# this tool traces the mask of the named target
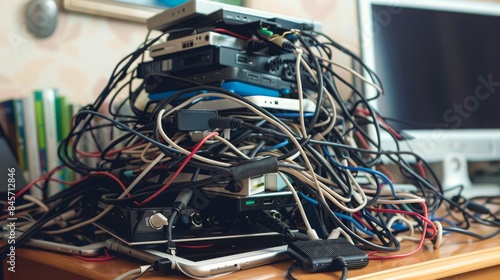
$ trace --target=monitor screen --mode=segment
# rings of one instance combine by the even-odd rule
[[[384,85],[385,93],[378,101],[378,108],[382,115],[402,122],[391,122],[394,127],[400,129],[417,129],[440,128],[453,129],[500,128],[500,54],[500,16],[406,7],[391,17],[391,22],[382,28],[374,37],[374,54],[376,70]],[[372,15],[376,17],[389,9],[386,5],[372,5]]]
[[[500,4],[446,0],[397,0],[359,0],[359,11],[360,35],[363,61],[379,76],[385,92],[372,103],[377,110],[392,126],[406,135],[408,140],[399,143],[399,149],[416,153],[429,162],[443,162],[443,184],[445,189],[460,185],[471,186],[466,163],[474,161],[500,161]],[[387,135],[381,135],[381,145],[383,150],[396,150],[395,141]],[[366,87],[365,91],[368,97],[376,95],[372,88]],[[498,181],[494,189],[499,193]]]

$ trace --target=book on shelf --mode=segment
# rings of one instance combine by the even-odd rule
[[[58,153],[58,147],[62,140],[69,135],[73,113],[73,105],[69,103],[66,97],[58,94],[56,89],[48,88],[35,91],[24,97],[0,101],[0,125],[5,132],[6,139],[15,157],[17,165],[23,180],[19,180],[18,189],[25,187],[27,183],[41,178],[55,168],[61,166],[63,162]],[[45,196],[53,195],[66,187],[62,182],[49,182],[45,194],[40,188],[44,182],[42,181],[30,189],[31,195],[41,199]],[[52,178],[70,182],[75,180],[76,176],[73,171],[67,168],[63,168],[55,173]]]
[[[23,105],[23,99],[13,99],[14,109],[14,115],[15,121],[17,146],[16,149],[17,158],[20,169],[21,168],[23,176],[26,181],[30,181],[30,176],[29,172],[27,146],[26,148],[25,123]]]
[[[27,162],[28,172],[29,174],[28,181],[31,182],[41,177],[42,173],[41,172],[40,157],[38,145],[37,126],[37,119],[35,113],[35,96],[31,94],[21,99],[22,105],[21,109],[23,114],[21,114],[24,118],[24,137],[25,135],[24,142],[26,146]],[[34,186],[30,190],[31,195],[37,198],[43,198],[42,190]]]
[[[17,131],[15,123],[15,115],[14,100],[10,99],[12,100],[7,100],[0,102],[0,125],[2,128],[6,138],[9,146],[12,151],[15,151],[16,155],[18,154],[17,149],[18,144],[17,141]]]
[[[57,95],[55,102],[56,110],[57,142],[57,146],[69,135],[71,127],[72,115],[72,107],[69,103],[66,96],[62,95]],[[64,168],[59,170],[57,175],[60,179],[64,181],[70,182],[75,181],[74,172],[68,168]],[[59,163],[63,165],[63,159],[59,158]],[[65,187],[62,183],[61,187],[62,189]]]

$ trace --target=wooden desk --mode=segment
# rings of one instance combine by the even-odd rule
[[[426,242],[421,250],[416,254],[405,258],[383,261],[371,261],[365,269],[349,271],[349,279],[368,279],[372,280],[409,279],[500,279],[500,234],[491,239],[481,241],[459,234],[445,235],[440,249],[434,249],[431,243]],[[70,279],[74,280],[87,279],[112,279],[125,272],[138,267],[139,263],[120,257],[111,261],[103,262],[85,262],[73,257],[61,254],[31,249],[17,248],[16,253],[16,273],[8,272],[4,261],[4,279]],[[278,263],[241,271],[216,279],[284,279],[285,273],[292,261],[285,261]],[[298,269],[292,274],[299,279],[339,279],[339,272],[308,274]],[[167,276],[161,275],[154,272],[149,272],[138,279],[190,279],[178,273]],[[401,253],[411,250],[418,244],[404,240]],[[485,233],[490,229],[480,229]]]

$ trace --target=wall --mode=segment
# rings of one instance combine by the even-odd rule
[[[0,98],[5,99],[27,95],[37,88],[50,87],[57,87],[62,94],[69,96],[71,101],[85,104],[93,101],[105,84],[117,62],[126,55],[134,50],[145,38],[147,30],[144,25],[81,14],[63,12],[59,14],[57,28],[53,35],[45,39],[36,39],[28,32],[23,19],[24,8],[28,0],[0,0],[0,8],[3,12],[0,22]]]

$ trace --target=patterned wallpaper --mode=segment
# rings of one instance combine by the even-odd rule
[[[0,9],[3,13],[0,19],[0,100],[29,95],[35,88],[54,87],[59,89],[60,93],[69,96],[71,101],[84,104],[92,102],[103,87],[117,62],[127,54],[133,51],[143,41],[147,31],[145,25],[83,14],[63,12],[59,13],[57,29],[53,35],[45,39],[36,39],[27,31],[23,18],[24,7],[29,0],[0,0]],[[321,22],[326,33],[351,50],[359,53],[356,0],[246,0],[246,6],[292,16],[311,19]],[[339,54],[337,58],[338,62],[349,63],[348,57]],[[489,0],[492,2],[500,0]]]
[[[81,14],[63,12],[59,14],[57,27],[53,35],[45,39],[38,39],[32,36],[26,28],[23,13],[27,0],[0,0],[0,8],[3,12],[0,22],[0,89],[1,99],[25,96],[37,88],[52,87],[58,88],[61,94],[69,96],[71,101],[85,104],[93,101],[105,84],[117,62],[127,54],[133,51],[145,38],[147,30],[144,25]]]

